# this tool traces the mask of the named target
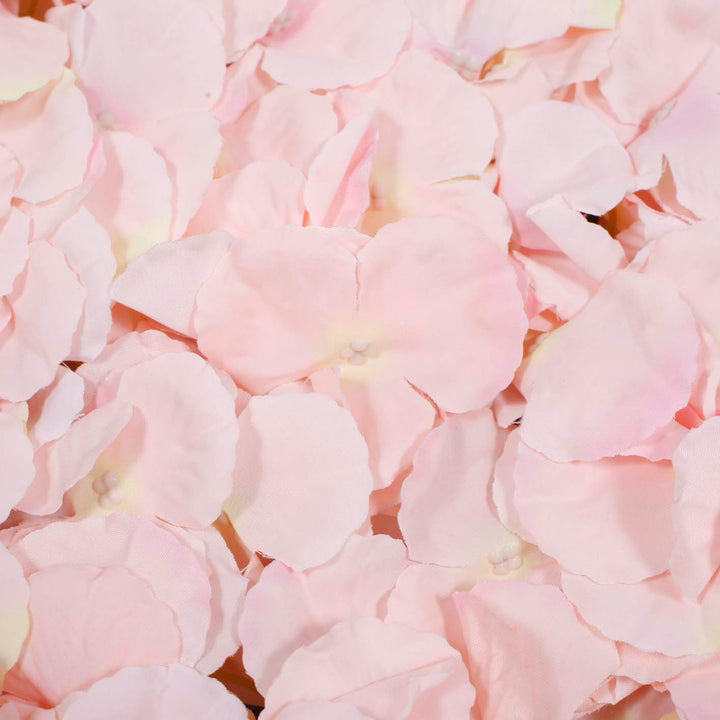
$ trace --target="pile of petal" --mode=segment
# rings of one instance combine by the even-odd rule
[[[717,720],[720,716],[720,3],[711,0],[0,0],[0,720]]]

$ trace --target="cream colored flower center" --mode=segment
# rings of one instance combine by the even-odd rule
[[[505,575],[520,568],[523,564],[522,553],[526,544],[521,539],[516,537],[501,549],[493,552],[488,555],[488,561],[493,567],[493,572],[497,575]]]
[[[377,347],[372,343],[365,341],[355,341],[341,348],[338,356],[351,365],[359,366],[365,364],[369,358],[377,357],[378,353]]]
[[[98,504],[105,509],[117,506],[122,501],[122,494],[119,485],[119,480],[115,474],[108,471],[95,478],[92,483],[92,488],[98,496]]]

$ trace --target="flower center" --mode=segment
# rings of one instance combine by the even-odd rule
[[[341,358],[351,365],[359,366],[365,364],[369,358],[373,358],[378,355],[378,351],[375,345],[369,342],[363,341],[355,341],[341,348],[339,355]]]
[[[100,506],[106,509],[116,506],[122,501],[122,494],[119,488],[119,480],[115,474],[108,471],[93,479],[92,488],[98,496],[98,502]]]
[[[488,561],[493,567],[493,572],[497,575],[505,575],[520,568],[523,563],[522,554],[525,544],[520,538],[516,537],[501,549],[493,552],[488,555]]]
[[[454,53],[449,59],[449,64],[464,78],[468,80],[477,79],[482,71],[484,64],[475,57],[466,55],[463,53]]]

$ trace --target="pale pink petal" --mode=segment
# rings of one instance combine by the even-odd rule
[[[547,101],[525,107],[503,124],[497,159],[501,179],[499,192],[511,209],[523,246],[547,248],[549,243],[543,232],[524,214],[529,208],[556,195],[562,195],[573,210],[601,216],[619,203],[634,184],[632,164],[628,155],[612,131],[595,115],[582,107],[555,101]]]
[[[5,217],[11,208],[11,203],[16,187],[20,181],[22,174],[22,169],[18,159],[12,151],[3,145],[0,145],[0,217]]]
[[[26,264],[29,256],[29,243],[31,232],[31,223],[29,218],[21,212],[13,208],[3,219],[0,229],[0,297],[7,295],[12,291],[15,280],[22,271]]]
[[[45,388],[34,396],[29,403],[28,434],[32,441],[34,446],[38,447],[61,437],[66,433],[75,419],[82,412],[84,405],[84,383],[82,377],[71,371],[64,365],[60,365],[53,383]]]
[[[720,251],[717,240],[720,235],[720,222],[700,222],[685,229],[667,233],[655,241],[650,251],[645,268],[645,273],[663,278],[671,283],[690,306],[699,322],[712,336],[716,343],[720,344],[720,320],[718,313],[720,306],[720,289],[713,279],[720,270]]]
[[[221,92],[225,57],[220,33],[201,4],[191,0],[156,0],[151,4],[138,0],[99,0],[80,12],[67,6],[53,9],[47,18],[52,22],[66,27],[70,40],[72,68],[89,97],[94,112],[108,114],[123,122],[135,118],[170,115],[183,111],[209,109]]]
[[[240,626],[243,649],[243,663],[261,692],[266,693],[279,673],[285,660],[298,648],[310,644],[340,621],[378,615],[382,602],[407,564],[405,549],[401,542],[384,536],[365,537],[354,535],[336,557],[326,564],[302,573],[296,572],[277,561],[268,566],[248,595]]]
[[[557,560],[563,568],[602,583],[631,583],[667,571],[674,538],[669,529],[672,523],[673,471],[669,462],[653,463],[640,458],[611,458],[592,463],[554,463],[520,442],[514,473],[514,503],[521,521],[542,551]]]
[[[77,514],[117,511],[160,518],[184,527],[201,528],[209,525],[220,515],[222,504],[231,491],[237,429],[233,400],[210,365],[197,355],[190,353],[172,353],[129,367],[119,379],[117,398],[133,406],[133,417],[115,441],[101,455],[92,472],[74,491],[72,501]],[[114,477],[115,487],[110,497],[96,488],[108,474]],[[98,392],[101,396],[105,389],[101,386]],[[105,384],[113,385],[111,378]]]
[[[74,691],[86,688],[95,681],[127,665],[140,665],[173,663],[178,659],[180,648],[180,634],[170,608],[158,600],[147,583],[129,570],[118,566],[104,569],[86,565],[52,567],[35,573],[29,579],[31,628],[19,662],[6,677],[6,689],[14,694],[52,706]]]
[[[641,442],[625,450],[620,454],[626,456],[636,456],[643,457],[653,462],[664,460],[670,460],[679,444],[687,434],[688,428],[673,419],[667,425],[660,427],[657,431]]]
[[[0,342],[0,396],[11,401],[25,400],[53,380],[58,365],[70,352],[73,336],[80,320],[85,294],[74,272],[70,269],[62,252],[42,240],[31,243],[29,258],[24,271],[16,280],[12,292],[4,298],[12,312],[12,321],[6,329]]]
[[[121,567],[144,581],[152,591],[153,598],[170,608],[174,624],[180,632],[178,659],[187,664],[193,664],[203,656],[206,645],[211,613],[211,590],[207,569],[203,565],[204,558],[185,540],[188,533],[178,528],[166,528],[151,521],[116,514],[106,518],[89,518],[85,520],[52,523],[15,541],[11,549],[23,566],[27,576],[52,568],[84,568],[91,567],[109,569]]]
[[[171,329],[190,337],[196,336],[193,326],[193,317],[196,296],[202,285],[231,246],[233,239],[224,232],[213,232],[205,235],[187,238],[170,243],[159,244],[132,261],[112,286],[112,296],[115,301],[144,314]]]
[[[85,205],[108,232],[112,241],[112,247],[119,270],[123,270],[127,263],[155,245],[169,239],[172,219],[172,187],[165,161],[146,140],[125,132],[110,131],[103,134],[104,149],[107,165],[105,171],[85,199]]]
[[[31,17],[19,18],[9,13],[0,12],[0,96],[0,102],[15,101],[28,92],[36,90],[62,74],[68,55],[68,44],[64,33],[51,25],[39,22]]]
[[[27,492],[17,506],[20,511],[38,515],[47,515],[56,512],[61,506],[64,494],[90,472],[103,451],[111,444],[130,421],[132,414],[131,406],[121,401],[114,401],[92,411],[75,421],[57,441],[44,446],[35,454],[36,475]]]
[[[516,539],[497,519],[489,497],[489,483],[504,437],[499,433],[490,409],[485,409],[470,414],[450,417],[427,437],[413,459],[413,470],[403,483],[398,521],[411,559],[422,562],[460,567],[476,564],[502,550]]]
[[[524,394],[528,401],[520,432],[525,444],[557,461],[582,460],[590,461],[618,453],[646,438],[672,418],[687,402],[695,372],[699,343],[696,326],[689,309],[679,298],[671,286],[655,278],[621,272],[610,275],[592,300],[569,322],[549,335],[532,355]]]
[[[608,274],[626,264],[625,254],[622,246],[600,225],[590,223],[581,214],[570,207],[565,199],[560,196],[556,196],[547,201],[531,207],[527,213],[528,218],[547,235],[558,248],[589,276],[599,282]]]
[[[683,595],[668,573],[634,584],[598,584],[582,576],[562,573],[562,590],[586,621],[601,631],[606,637],[633,645],[639,649],[675,657],[686,655],[702,655],[720,649],[720,579],[714,580],[707,588],[699,603]]]
[[[166,161],[168,174],[173,186],[172,204],[173,214],[170,237],[176,240],[184,234],[190,220],[200,207],[203,196],[214,175],[215,167],[221,150],[222,140],[218,122],[207,112],[200,111],[156,119],[134,126],[134,131],[152,144],[154,149]]]
[[[701,665],[687,670],[665,684],[677,709],[686,720],[712,720],[720,704],[720,658],[716,657]]]
[[[281,12],[288,0],[263,0],[259,2],[252,0],[222,0],[225,14],[225,47],[228,61],[239,60],[242,52],[248,48],[257,40],[261,39],[269,30],[273,21]]]
[[[317,566],[331,559],[366,518],[368,511],[368,499],[373,483],[368,466],[367,447],[350,414],[325,395],[298,394],[252,398],[241,416],[234,489],[225,509],[238,535],[249,548],[280,560],[296,570]]]
[[[311,224],[329,226],[338,225],[355,227],[368,206],[370,199],[369,179],[373,156],[378,140],[378,133],[369,115],[358,115],[350,120],[338,134],[328,140],[316,157],[308,171],[308,181],[303,194]]]
[[[343,377],[342,367],[340,385],[342,392],[342,404],[349,409],[368,445],[370,468],[374,476],[376,489],[388,487],[402,471],[410,466],[415,452],[425,434],[432,428],[436,415],[436,409],[430,402],[399,374],[385,373],[371,374],[364,378]]]
[[[219,163],[221,174],[240,168],[253,161],[275,159],[285,160],[305,173],[326,141],[337,133],[337,119],[329,97],[311,93],[293,86],[279,86],[259,98],[235,121],[222,128],[224,143]]]
[[[521,358],[523,340],[527,325],[515,274],[505,254],[473,228],[446,217],[408,219],[385,226],[359,254],[359,311],[379,323],[385,337],[378,342],[381,354],[386,351],[407,380],[431,397],[442,408],[451,412],[464,412],[488,404],[496,394],[509,384]]]
[[[497,135],[497,127],[491,104],[480,89],[465,82],[451,70],[427,54],[413,51],[404,55],[390,74],[383,79],[377,91],[377,109],[375,120],[380,135],[371,178],[375,193],[385,201],[402,204],[403,194],[413,191],[411,186],[481,174],[491,160]]]
[[[22,177],[14,193],[16,197],[34,203],[49,200],[82,183],[92,147],[94,132],[85,97],[75,84],[72,74],[66,71],[59,79],[13,103],[0,104],[0,136],[4,145],[14,153],[22,168]]]
[[[340,699],[357,707],[362,713],[375,720],[399,716],[411,720],[422,720],[438,717],[468,720],[474,694],[460,656],[440,636],[420,632],[399,624],[386,624],[372,617],[338,624],[324,636],[307,647],[296,650],[286,662],[267,695],[265,712],[270,720],[275,720],[281,709],[294,700]]]
[[[712,40],[718,37],[718,6],[711,0],[691,0],[680,5],[672,0],[636,0],[624,3],[619,17],[617,38],[611,48],[611,66],[601,77],[600,87],[618,118],[625,123],[639,124],[646,121],[682,88],[710,50]],[[640,59],[654,56],[657,61],[650,66]]]
[[[477,705],[482,717],[569,718],[577,708],[620,663],[614,644],[600,637],[577,617],[573,608],[558,588],[509,581],[479,583],[471,592],[454,595],[469,653],[471,676],[478,694]]]
[[[310,375],[336,352],[332,327],[345,325],[355,312],[355,259],[340,240],[347,235],[360,238],[354,232],[335,229],[288,227],[261,231],[245,242],[233,243],[230,254],[221,260],[198,294],[194,325],[201,350],[215,366],[230,373],[241,386],[252,392],[265,392],[282,383]]]
[[[266,48],[262,67],[278,82],[310,90],[335,88],[345,85],[361,85],[389,72],[406,39],[410,28],[410,15],[404,3],[399,0],[345,0],[341,3],[330,0],[292,1],[276,22],[277,29],[265,39]]]
[[[301,701],[290,703],[276,716],[276,720],[370,720],[368,716],[362,713],[355,707],[346,703],[340,702],[318,700],[316,701]]]
[[[282,160],[272,160],[253,162],[238,170],[230,172],[212,181],[208,187],[200,207],[188,225],[188,234],[194,235],[216,231],[225,231],[238,238],[245,238],[258,231],[290,224],[302,225],[304,217],[303,190],[305,186],[305,177],[301,171]]]
[[[71,268],[77,275],[86,292],[83,314],[75,334],[68,359],[76,361],[89,361],[95,358],[105,346],[111,325],[110,298],[110,286],[116,270],[116,263],[112,251],[110,238],[103,228],[86,209],[81,208],[56,231],[51,240],[51,244],[63,251]]]
[[[0,582],[2,589],[0,596],[0,692],[3,688],[5,674],[17,661],[30,626],[30,620],[27,607],[29,600],[29,589],[20,566],[4,545],[0,544]]]
[[[689,597],[696,598],[701,593],[720,565],[720,487],[717,480],[720,469],[720,458],[717,453],[720,443],[720,418],[710,418],[698,428],[691,430],[678,447],[672,458],[676,476],[673,522],[676,538],[670,566],[673,578]]]
[[[181,665],[126,667],[110,677],[100,680],[83,692],[72,695],[62,702],[57,709],[58,720],[142,720],[249,720],[252,716],[246,709],[241,701],[232,695],[217,681]]]

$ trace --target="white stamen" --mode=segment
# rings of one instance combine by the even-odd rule
[[[351,346],[347,346],[341,350],[339,354],[341,358],[348,360],[353,357],[355,353]]]
[[[356,353],[349,359],[349,363],[356,366],[362,365],[366,363],[366,358],[364,354],[360,353]]]
[[[521,538],[515,536],[503,547],[488,554],[487,558],[489,563],[493,566],[493,572],[498,575],[504,575],[520,568],[523,563],[522,555],[525,545]]]
[[[351,343],[350,348],[354,351],[360,353],[364,353],[367,349],[369,347],[369,343],[364,341],[356,341]]]

